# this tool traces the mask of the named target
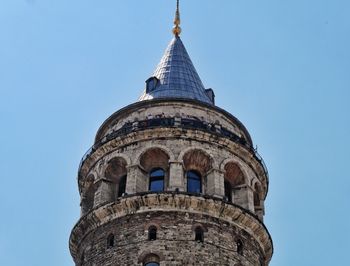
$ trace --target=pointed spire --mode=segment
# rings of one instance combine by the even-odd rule
[[[184,46],[180,37],[181,30],[180,26],[180,21],[179,0],[177,0],[177,5],[176,16],[175,16],[173,32],[175,36],[168,46],[161,60],[152,76],[146,81],[146,86],[139,100],[141,101],[159,98],[176,98],[196,100],[202,102],[212,105],[215,105],[214,100],[214,92],[210,89],[206,90]]]
[[[181,21],[180,17],[179,0],[177,0],[177,6],[176,13],[174,21],[174,25],[175,25],[173,29],[173,33],[177,38],[180,35],[182,30],[181,29],[180,25]]]
[[[180,37],[174,37],[167,48],[161,60],[151,78],[146,81],[146,88],[139,99],[140,101],[158,98],[180,98],[197,100],[203,102],[213,105],[213,102],[206,92],[205,88],[184,46]]]

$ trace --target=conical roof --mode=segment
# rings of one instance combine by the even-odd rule
[[[146,81],[146,87],[139,100],[142,101],[157,98],[180,98],[197,100],[203,102],[213,105],[212,101],[207,94],[202,82],[179,36],[175,36],[168,46],[152,77]]]

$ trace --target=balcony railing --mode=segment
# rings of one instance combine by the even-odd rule
[[[239,144],[254,154],[256,160],[260,162],[267,176],[268,175],[268,171],[266,166],[262,158],[256,150],[243,138],[223,127],[217,124],[212,124],[192,118],[185,118],[175,117],[171,118],[165,117],[157,117],[145,120],[132,122],[128,122],[118,129],[110,133],[100,140],[95,142],[95,143],[84,155],[80,163],[79,169],[81,168],[87,158],[88,158],[100,147],[106,143],[118,137],[127,135],[127,134],[148,129],[164,127],[170,127],[197,130],[203,131],[218,135],[229,139],[234,142]]]

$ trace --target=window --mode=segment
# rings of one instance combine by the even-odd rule
[[[153,77],[149,78],[146,82],[146,93],[147,93],[151,92],[156,89],[157,85],[159,82],[159,81],[156,77]]]
[[[146,266],[159,266],[160,264],[159,265],[160,260],[159,256],[155,254],[150,254],[146,256],[144,260],[143,258],[143,265]]]
[[[143,265],[145,266],[159,266],[160,264],[156,262],[149,262],[145,264]]]
[[[148,240],[156,240],[157,238],[157,228],[154,226],[150,226],[148,230]]]
[[[238,239],[236,242],[237,248],[237,252],[239,255],[243,255],[243,250],[244,246],[242,240]]]
[[[115,243],[115,238],[113,234],[110,234],[107,239],[107,248],[110,248],[114,247]]]
[[[126,180],[127,176],[125,175],[121,177],[119,183],[118,193],[118,197],[122,197],[126,190]]]
[[[229,182],[225,180],[224,186],[225,190],[225,196],[227,199],[227,201],[232,202],[232,187],[230,183],[231,182]]]
[[[158,168],[156,169],[155,169],[150,172],[149,191],[154,192],[160,192],[164,190],[164,179],[165,173],[163,169],[159,168]]]
[[[204,233],[203,229],[199,226],[197,228],[196,226],[195,233],[195,241],[202,242],[204,242]]]
[[[187,192],[192,193],[200,193],[202,192],[202,188],[201,175],[197,172],[192,170],[187,172]]]

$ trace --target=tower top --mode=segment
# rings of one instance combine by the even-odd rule
[[[177,0],[177,6],[174,22],[175,27],[174,25],[173,29],[173,33],[177,38],[180,35],[182,30],[180,26],[181,21],[180,17],[179,0]]]
[[[181,98],[197,100],[214,106],[214,103],[208,95],[202,82],[179,35],[175,36],[168,46],[161,60],[153,74],[146,82],[146,87],[139,99],[140,101],[158,98]]]
[[[146,87],[139,99],[140,101],[153,99],[156,98],[180,98],[197,100],[214,106],[214,99],[215,95],[211,89],[206,90],[192,62],[180,37],[181,30],[180,26],[180,21],[179,0],[177,0],[177,4],[176,15],[175,15],[173,32],[175,36],[170,43],[163,56],[154,73],[146,82]]]

